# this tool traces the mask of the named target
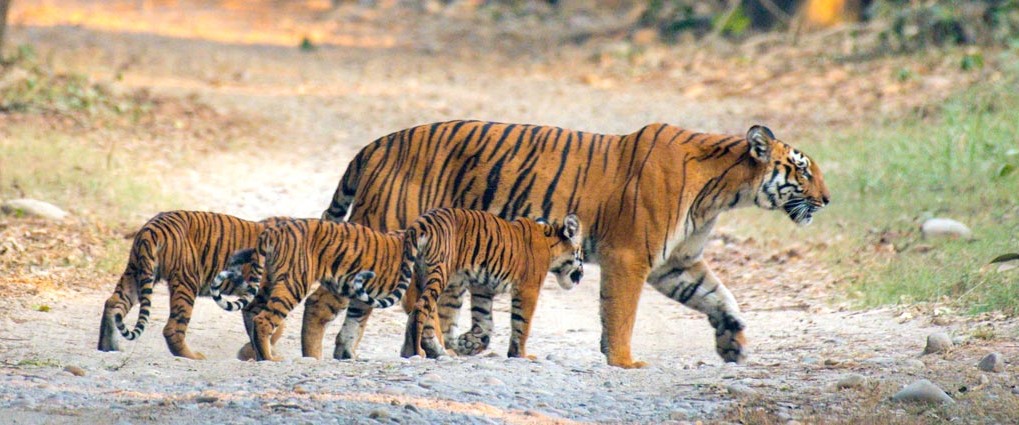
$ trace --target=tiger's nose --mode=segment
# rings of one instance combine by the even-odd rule
[[[828,194],[822,196],[822,201],[824,206],[827,206],[830,202],[830,195],[826,195]]]

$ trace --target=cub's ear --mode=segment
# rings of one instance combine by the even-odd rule
[[[763,163],[770,161],[771,149],[775,137],[771,130],[766,127],[759,125],[755,125],[748,130],[746,138],[751,145],[750,154],[757,162]]]
[[[254,248],[248,248],[235,251],[232,253],[227,262],[227,266],[230,267],[242,265],[249,263],[252,260],[255,250]]]
[[[564,218],[562,235],[573,242],[579,244],[581,240],[581,224],[579,218],[574,214],[569,214]]]

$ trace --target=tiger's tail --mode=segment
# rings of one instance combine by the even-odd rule
[[[396,285],[388,294],[373,296],[369,295],[370,289],[367,284],[376,275],[370,271],[358,273],[352,280],[350,286],[352,293],[348,297],[358,299],[368,304],[373,308],[387,308],[401,301],[407,290],[412,280],[414,264],[416,260],[418,249],[416,233],[413,229],[408,229],[403,232],[403,257],[399,269],[399,279]]]
[[[134,281],[137,285],[138,296],[140,307],[138,318],[133,330],[128,330],[124,322],[124,317],[129,311],[115,311],[113,317],[116,328],[125,339],[133,340],[139,337],[144,331],[148,323],[151,311],[153,289],[156,278],[157,261],[156,256],[158,251],[165,248],[158,243],[156,239],[157,232],[148,228],[143,228],[135,237],[128,263],[128,269],[122,279],[127,278],[129,274],[133,274]]]
[[[262,267],[259,260],[259,256],[254,248],[249,248],[236,251],[232,254],[227,263],[227,269],[220,272],[214,279],[210,289],[210,295],[217,304],[226,311],[235,311],[240,310],[247,306],[256,296],[261,278]],[[245,265],[249,266],[251,271],[248,280],[244,280],[242,269]],[[234,294],[239,297],[234,301],[228,301],[223,296],[224,292]],[[225,283],[229,283],[229,287],[224,287]]]
[[[366,161],[364,149],[355,156],[348,166],[335,191],[330,204],[326,211],[324,211],[321,218],[325,220],[336,222],[344,222],[349,211],[354,202],[357,188]]]

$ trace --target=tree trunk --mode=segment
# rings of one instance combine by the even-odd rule
[[[3,47],[4,47],[5,35],[7,23],[7,19],[9,7],[12,0],[0,0],[0,59],[2,59]]]

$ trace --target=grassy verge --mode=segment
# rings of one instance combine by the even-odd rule
[[[828,235],[841,234],[845,239],[833,238],[830,260],[846,274],[850,292],[866,306],[925,301],[950,302],[966,312],[1000,311],[1019,315],[1019,273],[981,270],[989,261],[1001,254],[1019,251],[1019,118],[1019,70],[1006,70],[1005,77],[964,92],[928,112],[882,125],[835,136],[808,150],[822,162],[835,201],[818,221],[818,230]],[[964,222],[973,230],[973,240],[923,239],[918,224],[926,217],[948,217]]]
[[[170,197],[164,194],[158,181],[146,172],[141,165],[129,162],[117,157],[113,151],[94,145],[63,132],[16,125],[6,129],[9,133],[0,143],[0,198],[28,197],[48,201],[80,214],[97,215],[111,221],[128,218],[132,212],[151,209],[157,205],[170,203]]]

